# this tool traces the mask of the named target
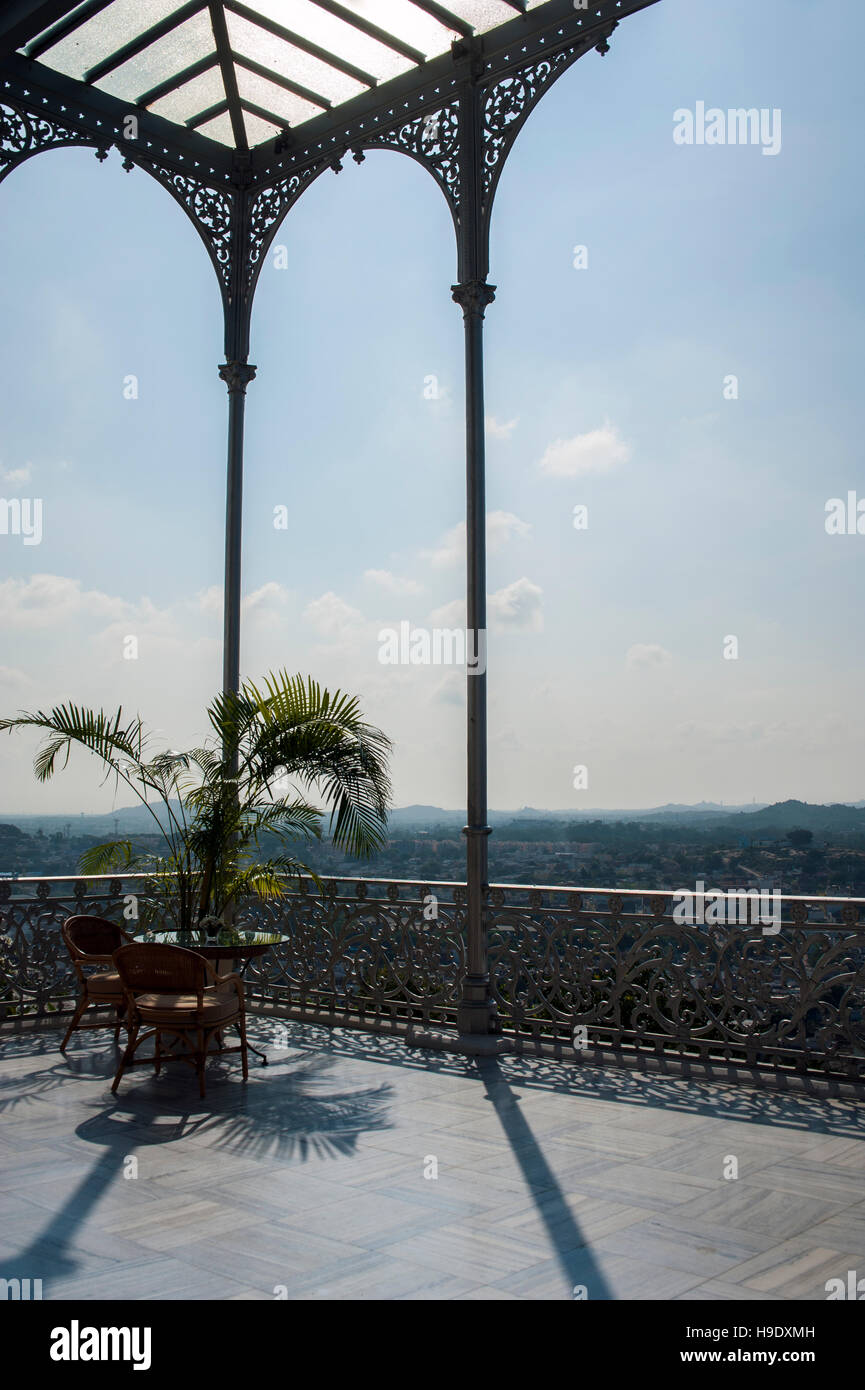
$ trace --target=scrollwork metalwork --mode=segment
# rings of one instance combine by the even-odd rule
[[[7,101],[0,101],[0,179],[24,159],[48,148],[78,144],[90,145],[94,143],[93,139],[46,116],[38,115]]]
[[[860,903],[829,899],[785,899],[778,929],[763,933],[759,925],[682,925],[673,915],[674,902],[669,893],[492,886],[487,907],[491,990],[504,1034],[571,1048],[577,1027],[585,1030],[586,1046],[604,1056],[648,1054],[865,1080],[865,930]],[[465,889],[463,885],[330,878],[320,893],[310,880],[275,900],[247,902],[236,925],[273,928],[285,940],[247,967],[250,1010],[261,1008],[320,1022],[348,1021],[379,1030],[393,1025],[454,1028],[465,969]],[[0,1019],[68,1010],[76,989],[59,930],[66,915],[84,911],[122,920],[124,893],[143,891],[132,876],[124,880],[0,881]]]
[[[483,132],[482,207],[488,214],[497,181],[507,154],[519,130],[547,87],[573,62],[594,46],[594,41],[581,40],[558,52],[535,61],[523,68],[509,73],[485,90],[482,110]]]
[[[252,191],[248,217],[247,244],[245,250],[245,279],[247,293],[251,290],[262,258],[278,225],[309,184],[327,167],[325,159],[266,186]]]
[[[460,123],[458,102],[450,102],[437,111],[427,111],[399,125],[365,138],[359,149],[390,148],[416,159],[427,168],[443,191],[456,218],[460,202]]]
[[[509,890],[509,903],[491,912],[490,971],[496,1008],[508,1031],[570,1042],[576,1026],[584,1027],[589,1047],[677,1053],[691,1058],[858,1077],[865,1076],[865,931],[845,905],[828,899],[785,901],[783,919],[770,933],[750,924],[682,925],[672,917],[672,900],[659,894],[544,892],[541,906],[521,890]],[[818,923],[812,919],[817,907],[831,919]]]
[[[118,141],[119,130],[107,125],[101,134],[75,126],[74,121],[64,124],[53,117],[29,110],[22,105],[4,100],[0,102],[0,180],[24,160],[45,150],[67,146],[82,146],[94,148],[99,159],[104,162],[111,147],[116,145],[125,156],[123,167],[128,170],[136,164],[156,179],[173,195],[192,221],[208,249],[224,292],[228,292],[231,279],[233,251],[232,236],[235,190],[227,187],[215,187],[190,174],[186,174],[143,153],[134,153],[128,144]]]
[[[135,158],[136,163],[166,188],[186,212],[207,247],[224,291],[230,291],[232,275],[234,210],[237,194],[233,189],[213,187],[192,176],[183,174],[144,156]]]
[[[249,903],[243,921],[282,932],[289,940],[251,963],[247,975],[251,1000],[283,1005],[302,1018],[353,1017],[375,1024],[386,1021],[427,1025],[453,1023],[464,967],[463,912],[438,885],[435,917],[427,919],[423,913],[430,885],[343,880],[326,882],[324,894],[289,895],[281,901]]]

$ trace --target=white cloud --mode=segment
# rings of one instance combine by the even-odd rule
[[[421,551],[421,558],[427,560],[435,568],[447,568],[456,566],[465,556],[465,523],[461,522],[445,534],[437,549],[430,551]]]
[[[542,589],[527,578],[522,577],[511,584],[487,596],[488,619],[491,626],[512,631],[541,631],[543,627],[542,600]],[[430,615],[430,622],[433,627],[446,628],[466,628],[466,605],[464,599],[457,599],[434,610]]]
[[[0,468],[0,481],[13,487],[23,485],[31,480],[32,470],[31,462],[27,462],[23,467],[9,470]]]
[[[593,473],[604,473],[629,460],[632,452],[630,446],[622,440],[615,426],[606,425],[601,428],[567,439],[557,439],[548,446],[538,465],[540,471],[551,477],[573,477]]]
[[[376,585],[389,593],[398,594],[417,594],[422,592],[422,586],[413,580],[397,576],[386,570],[367,569],[364,573],[365,580]]]
[[[499,553],[513,538],[530,536],[532,529],[531,525],[523,521],[513,513],[500,511],[487,514],[487,547],[490,553]]]
[[[528,537],[531,533],[531,526],[512,513],[499,510],[487,514],[486,523],[487,547],[490,554],[499,553],[514,537]],[[460,522],[443,536],[438,548],[431,551],[422,551],[420,556],[436,568],[452,568],[464,561],[466,550],[466,531],[465,522]]]
[[[430,615],[431,626],[438,628],[466,628],[466,604],[464,599],[457,599],[434,610]]]
[[[487,416],[485,422],[486,428],[486,432],[493,437],[502,440],[509,440],[512,432],[518,423],[518,417],[508,422],[500,422],[493,416]]]
[[[336,594],[331,590],[317,599],[311,601],[304,611],[303,616],[322,636],[340,638],[358,633],[365,626],[365,621],[360,611],[352,607]]]
[[[77,617],[99,618],[110,621],[125,618],[135,611],[133,605],[122,599],[96,590],[84,590],[80,581],[53,574],[37,574],[28,580],[10,579],[0,582],[0,626],[23,628],[59,626]]]
[[[668,665],[672,660],[671,653],[658,644],[638,644],[633,645],[628,649],[625,659],[628,666],[632,668],[658,667]]]
[[[223,612],[223,585],[214,585],[198,593],[196,597],[196,604],[202,612],[209,615],[221,617]]]
[[[276,582],[270,581],[245,596],[242,601],[242,612],[247,613],[269,606],[278,605],[284,603],[288,596],[288,592],[283,586]]]
[[[491,619],[495,625],[512,630],[540,632],[543,628],[542,597],[543,590],[525,577],[488,596],[488,607]]]

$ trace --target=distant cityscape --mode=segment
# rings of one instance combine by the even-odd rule
[[[490,813],[494,831],[489,840],[490,882],[673,891],[698,883],[725,891],[761,888],[791,894],[865,897],[865,808],[861,803],[823,806],[787,800],[769,806],[723,808],[712,804],[633,811],[580,813],[534,810]],[[360,862],[337,852],[328,841],[298,844],[297,856],[318,872],[331,876],[446,881],[464,881],[465,850],[461,813],[434,807],[407,807],[392,812],[389,842],[373,859]],[[136,846],[157,849],[159,839],[143,830],[145,812],[129,809],[106,816],[50,817],[20,816],[0,823],[0,872],[3,876],[44,877],[77,874],[81,851],[107,839],[127,835]],[[264,843],[263,855],[277,847]]]

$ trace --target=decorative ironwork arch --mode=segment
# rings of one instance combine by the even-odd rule
[[[438,109],[428,110],[400,124],[395,128],[365,138],[353,147],[354,158],[362,157],[365,150],[389,149],[409,157],[419,163],[433,178],[445,196],[456,229],[459,224],[460,180],[460,108],[458,99],[449,102]]]
[[[604,54],[609,50],[609,38],[618,24],[614,21],[599,40],[597,33],[516,69],[484,88],[482,112],[483,130],[483,163],[481,197],[482,213],[488,227],[498,182],[509,154],[519,133],[542,98],[554,83],[585,54],[594,50]]]
[[[322,160],[273,183],[249,190],[244,194],[248,200],[245,243],[242,249],[243,264],[242,269],[243,292],[251,314],[253,299],[266,254],[289,212],[312,183],[331,166],[332,161]]]
[[[106,160],[112,148],[123,156],[122,167],[127,171],[139,167],[167,190],[184,211],[204,243],[216,272],[223,298],[230,297],[234,250],[232,233],[236,218],[237,191],[229,187],[213,186],[137,150],[124,140],[119,126],[99,136],[90,130],[78,128],[72,119],[65,125],[50,115],[31,111],[19,103],[5,99],[0,102],[0,182],[29,159],[46,152],[67,148],[92,148],[100,161]]]
[[[0,103],[0,182],[25,161],[44,150],[76,146],[94,146],[96,142],[92,138],[58,123],[48,116],[42,116],[4,98]]]

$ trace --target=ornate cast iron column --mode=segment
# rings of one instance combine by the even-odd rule
[[[243,458],[245,394],[247,385],[255,376],[257,368],[243,361],[229,361],[219,367],[219,375],[227,384],[229,400],[225,540],[223,691],[237,691],[240,683],[240,615],[241,591],[242,523]]]
[[[249,175],[248,157],[236,156],[232,182],[236,190],[232,212],[230,241],[231,251],[224,293],[225,350],[226,362],[219,367],[219,376],[227,384],[229,404],[226,495],[224,603],[223,691],[238,691],[240,684],[240,627],[242,560],[242,519],[244,428],[246,387],[256,374],[256,367],[248,363],[249,335],[253,287],[249,275]]]
[[[453,299],[463,308],[465,336],[467,623],[467,653],[477,659],[474,669],[470,664],[467,675],[467,823],[464,828],[467,857],[467,968],[458,1015],[459,1032],[482,1035],[491,1032],[494,1012],[490,996],[487,954],[486,903],[488,891],[487,756],[485,474],[483,350],[483,324],[485,307],[494,299],[494,288],[481,279],[469,279],[452,288]]]
[[[483,326],[485,309],[494,297],[494,287],[488,284],[487,224],[483,216],[483,149],[482,96],[476,81],[483,69],[475,53],[470,53],[468,80],[460,96],[460,185],[458,236],[458,284],[452,287],[452,297],[463,309],[465,339],[467,656],[476,660],[467,670],[467,822],[462,833],[466,836],[467,912],[466,970],[458,1013],[458,1032],[465,1034],[488,1034],[495,1029],[495,1010],[491,999],[487,954],[486,908],[488,891],[487,752],[485,440],[483,358]]]

